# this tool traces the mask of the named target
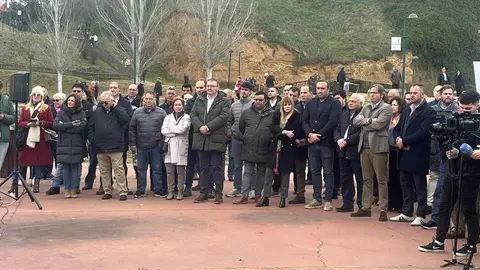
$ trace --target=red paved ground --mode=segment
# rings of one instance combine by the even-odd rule
[[[255,208],[253,204],[237,206],[231,204],[231,199],[226,198],[224,205],[215,205],[211,202],[195,205],[192,198],[187,198],[183,201],[168,201],[156,198],[151,194],[141,199],[129,198],[128,202],[120,202],[117,195],[111,201],[103,201],[91,191],[82,193],[77,200],[65,200],[62,195],[48,196],[43,193],[48,189],[49,181],[43,181],[38,197],[45,208],[40,211],[27,198],[9,207],[11,212],[6,218],[6,225],[0,225],[0,269],[200,269],[204,268],[217,269],[312,269],[323,268],[340,269],[356,267],[364,269],[437,269],[444,259],[448,259],[451,253],[435,254],[425,254],[417,251],[417,245],[430,242],[433,232],[411,227],[407,224],[381,223],[377,221],[378,209],[374,209],[374,217],[365,219],[351,219],[348,214],[305,209],[301,206],[289,206],[284,209],[277,209],[278,197],[272,199],[272,206],[265,208]],[[229,191],[232,185],[226,181],[225,190]],[[333,206],[338,206],[342,203],[337,199]],[[0,216],[5,212],[0,207]],[[307,196],[312,197],[309,189]]]

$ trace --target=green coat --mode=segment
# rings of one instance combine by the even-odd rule
[[[9,101],[9,97],[7,95],[1,94],[0,95],[0,112],[3,113],[4,117],[0,122],[0,142],[9,142],[10,140],[10,125],[14,124],[14,115],[15,113],[13,103]]]
[[[207,113],[207,99],[206,94],[199,95],[194,104],[190,115],[193,128],[193,138],[192,149],[202,151],[217,151],[224,152],[226,151],[227,123],[229,118],[231,102],[219,92],[213,102],[209,111]],[[200,127],[206,125],[208,128],[210,133],[204,136],[200,131]]]

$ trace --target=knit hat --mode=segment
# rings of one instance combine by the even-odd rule
[[[249,90],[253,90],[254,87],[250,82],[246,81],[242,83],[241,88],[248,88]]]
[[[42,99],[44,96],[44,91],[42,86],[35,86],[32,90],[30,94],[30,96],[35,95],[33,94],[37,94],[41,95]]]

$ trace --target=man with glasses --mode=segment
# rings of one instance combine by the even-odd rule
[[[250,82],[244,82],[240,89],[240,99],[232,104],[231,109],[230,122],[231,128],[232,146],[233,158],[235,166],[234,173],[234,189],[225,196],[230,197],[235,197],[241,195],[242,184],[243,164],[242,155],[243,133],[240,132],[239,127],[240,119],[243,112],[251,108],[253,101],[250,97],[253,86]]]
[[[206,93],[199,95],[193,107],[190,115],[193,128],[193,149],[198,151],[199,164],[200,168],[200,183],[201,189],[200,194],[195,200],[196,203],[208,201],[208,183],[211,178],[215,183],[215,204],[219,204],[223,202],[223,191],[224,173],[223,158],[226,150],[227,124],[230,112],[230,101],[219,94],[218,82],[214,79],[208,79],[207,84]]]
[[[339,101],[329,95],[328,86],[326,81],[321,81],[316,84],[317,96],[307,103],[305,109],[303,116],[303,127],[309,143],[308,152],[308,158],[311,163],[313,188],[314,189],[313,200],[304,208],[308,209],[317,209],[323,207],[322,196],[322,170],[325,178],[326,193],[324,211],[330,211],[333,209],[331,204],[334,190],[334,174],[333,170],[334,162],[334,154],[335,148],[333,140],[333,133],[341,113],[341,105]]]
[[[385,94],[384,86],[375,84],[369,89],[368,93],[370,97],[371,103],[363,108],[359,114],[353,120],[353,125],[357,127],[361,127],[358,149],[360,153],[360,159],[362,170],[363,184],[362,207],[356,212],[351,214],[351,217],[371,217],[371,211],[374,174],[377,178],[379,187],[379,205],[381,211],[379,221],[387,221],[388,193],[389,151],[390,151],[388,129],[393,112],[391,106],[383,101]]]

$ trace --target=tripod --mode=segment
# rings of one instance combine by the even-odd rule
[[[17,201],[26,194],[28,194],[31,201],[36,203],[36,204],[40,211],[43,207],[42,206],[34,194],[21,174],[19,170],[18,163],[18,149],[15,149],[14,169],[10,175],[0,183],[0,188],[12,178],[13,183],[12,188],[13,186],[14,196],[5,193],[0,190],[0,193],[5,195]],[[14,134],[18,133],[18,102],[16,101],[13,103],[15,104],[14,109],[15,109],[14,118],[15,125]],[[19,192],[18,187],[19,189],[18,180],[23,184],[24,189],[19,197]]]

